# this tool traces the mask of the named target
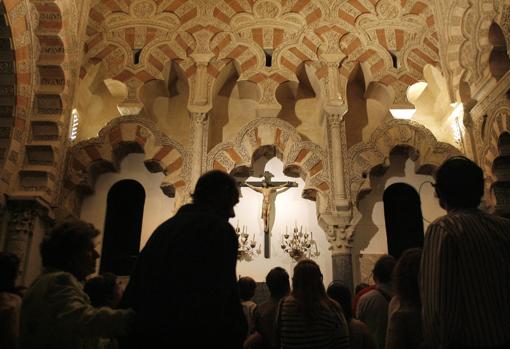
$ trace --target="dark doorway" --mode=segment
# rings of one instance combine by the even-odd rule
[[[135,180],[122,180],[113,185],[109,191],[107,198],[107,206],[101,260],[100,272],[110,272],[120,275],[130,275],[136,259],[139,253],[140,242],[145,196],[145,192],[143,186]]]
[[[410,248],[423,246],[424,237],[423,222],[420,198],[418,192],[411,186],[404,183],[396,183],[389,186],[385,191],[383,195],[385,222],[387,237],[387,241],[389,254],[398,259],[403,252]]]

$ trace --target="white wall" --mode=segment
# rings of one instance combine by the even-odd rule
[[[397,153],[390,156],[390,165],[383,175],[379,176],[372,176],[371,181],[372,191],[360,200],[359,208],[362,215],[362,219],[356,230],[353,250],[354,274],[355,283],[362,281],[372,281],[366,278],[377,256],[370,258],[369,255],[375,255],[386,254],[388,251],[387,247],[386,232],[384,214],[384,206],[382,201],[384,190],[389,186],[395,183],[405,183],[410,185],[416,189],[420,196],[424,227],[425,232],[430,223],[446,213],[439,205],[438,201],[434,194],[434,189],[431,184],[434,180],[432,176],[415,174],[415,163],[405,155]],[[358,253],[362,259],[356,261]]]
[[[291,276],[296,262],[281,249],[281,234],[285,234],[285,230],[287,226],[290,234],[295,224],[299,227],[303,226],[303,231],[313,232],[313,237],[317,244],[320,255],[313,259],[320,265],[324,278],[325,285],[329,284],[332,279],[332,270],[331,253],[328,249],[329,245],[325,234],[318,224],[317,219],[315,202],[301,198],[304,182],[299,178],[286,177],[283,173],[283,163],[277,158],[273,158],[265,165],[265,170],[269,171],[275,176],[271,181],[293,181],[298,183],[298,187],[291,188],[276,196],[275,205],[275,216],[271,239],[271,255],[269,259],[264,258],[263,248],[264,242],[263,222],[261,218],[262,195],[246,187],[241,188],[241,196],[239,204],[235,208],[236,217],[230,221],[233,226],[247,226],[249,234],[255,234],[255,238],[261,249],[261,253],[251,261],[239,261],[237,268],[237,274],[244,276],[251,276],[257,281],[265,281],[265,277],[271,268],[278,266],[285,268]],[[246,180],[260,182],[262,178],[251,177]]]
[[[145,193],[144,213],[142,223],[141,244],[140,248],[143,248],[148,239],[157,226],[173,215],[174,199],[168,197],[161,192],[160,185],[164,176],[162,173],[150,173],[146,168],[143,162],[144,158],[144,154],[130,154],[121,162],[119,173],[106,173],[100,176],[97,181],[95,187],[95,192],[84,200],[81,212],[81,218],[85,221],[92,223],[96,228],[103,232],[105,220],[107,204],[107,196],[110,189],[114,184],[122,180],[129,179],[135,180],[143,186]],[[97,248],[100,253],[102,249],[102,234],[99,239]]]

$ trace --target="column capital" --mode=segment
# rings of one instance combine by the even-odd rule
[[[194,124],[198,124],[201,125],[205,124],[208,118],[208,116],[207,112],[190,112],[189,115],[191,120]]]
[[[24,273],[26,265],[25,264],[27,255],[34,231],[36,218],[50,218],[49,213],[51,212],[48,206],[40,200],[35,198],[14,198],[10,197],[7,203],[7,227],[5,245],[5,250],[15,254],[20,258],[20,274]]]
[[[354,239],[354,227],[348,226],[335,226],[337,225],[328,227],[327,234],[328,241],[330,244],[330,249],[333,255],[342,254],[351,254],[352,247],[352,243]]]
[[[361,219],[361,214],[357,209],[353,208],[346,211],[321,216],[319,220],[323,223],[322,225],[326,232],[331,251],[333,255],[342,254],[350,254],[355,235],[355,232],[357,225]]]
[[[344,120],[344,114],[330,114],[328,113],[327,115],[328,125],[332,127],[339,127]]]
[[[343,119],[348,110],[348,106],[344,103],[340,103],[340,101],[330,101],[324,105],[324,111],[327,116],[328,120],[330,117]]]

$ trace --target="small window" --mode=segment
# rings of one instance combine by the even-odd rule
[[[140,58],[142,50],[140,49],[134,49],[133,52],[133,61],[135,65],[138,65],[140,62]]]
[[[78,133],[79,119],[79,114],[77,110],[78,109],[73,109],[71,115],[70,121],[69,138],[72,142],[73,141],[77,138]]]
[[[399,63],[398,58],[396,54],[396,52],[392,51],[388,51],[389,55],[390,54],[392,61],[392,66],[396,69],[400,68],[399,67]]]
[[[272,67],[272,50],[266,49],[264,50],[265,56],[265,66],[268,67]]]

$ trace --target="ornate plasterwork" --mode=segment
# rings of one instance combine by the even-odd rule
[[[19,274],[23,274],[27,266],[31,252],[32,237],[34,233],[36,220],[40,217],[48,217],[48,208],[36,200],[12,200],[7,203],[7,214],[5,218],[7,218],[5,242],[5,251],[16,254],[20,261]]]
[[[345,100],[346,82],[357,63],[362,64],[368,80],[378,81],[395,89],[396,103],[405,104],[405,87],[421,79],[423,65],[437,62],[437,36],[430,7],[419,1],[398,2],[393,0],[354,0],[330,3],[320,0],[286,1],[265,0],[254,2],[244,0],[220,1],[208,5],[193,1],[167,1],[139,0],[127,3],[114,0],[108,3],[96,2],[90,11],[85,62],[80,76],[85,76],[90,65],[106,61],[104,78],[113,78],[124,82],[129,78],[138,79],[144,83],[152,79],[165,79],[164,66],[171,60],[176,60],[186,76],[190,90],[189,105],[210,108],[214,79],[230,60],[234,60],[239,71],[239,79],[254,82],[260,90],[260,116],[275,116],[281,108],[274,96],[279,85],[287,81],[299,82],[296,74],[303,63],[315,63],[323,91],[319,94],[335,100]],[[272,65],[264,66],[266,52],[272,54]],[[334,68],[338,72],[324,75],[321,67],[327,69]],[[134,64],[134,53],[141,49],[140,61]],[[398,66],[393,68],[392,54],[398,61]],[[208,56],[204,61],[197,60],[196,55]],[[331,53],[340,57],[331,62]],[[207,74],[200,74],[201,63]],[[342,85],[337,92],[332,86]]]
[[[0,107],[0,113],[2,120],[2,131],[7,141],[3,140],[2,145],[3,160],[0,166],[0,192],[23,192],[23,188],[19,185],[18,174],[23,164],[25,157],[24,145],[28,138],[30,124],[29,119],[32,114],[34,90],[36,72],[35,59],[38,53],[37,49],[38,45],[37,40],[34,35],[31,18],[35,8],[26,0],[5,0],[0,6],[5,7],[5,17],[8,27],[3,29],[4,33],[12,37],[4,37],[2,61],[0,68],[3,77],[1,93],[3,101]],[[11,41],[11,45],[5,45],[5,39]],[[0,199],[0,207],[3,203],[4,199]],[[12,87],[5,88],[10,82]],[[9,125],[9,132],[4,128]]]
[[[100,131],[98,137],[78,143],[70,149],[66,175],[66,187],[76,195],[83,193],[89,193],[93,191],[95,180],[101,173],[118,170],[121,160],[130,153],[142,151],[145,155],[145,165],[150,172],[163,172],[165,176],[161,185],[163,192],[170,196],[174,196],[176,191],[182,190],[187,187],[191,171],[190,164],[190,154],[181,145],[162,134],[154,123],[150,120],[134,116],[124,116],[113,120]],[[68,207],[74,209],[76,204],[69,201],[74,198],[69,195]]]
[[[329,169],[326,152],[320,146],[308,141],[303,141],[295,129],[285,121],[274,118],[259,118],[249,123],[240,130],[235,140],[231,142],[226,142],[219,144],[210,151],[207,157],[207,169],[219,169],[231,173],[240,173],[245,176],[251,174],[253,156],[261,149],[268,146],[275,148],[276,156],[284,163],[284,172],[288,175],[294,177],[300,176],[305,182],[303,197],[314,201],[320,198],[321,204],[324,210],[329,208],[330,193],[331,189]]]
[[[444,74],[449,78],[451,98],[455,98],[461,81],[469,83],[471,95],[476,96],[491,79],[489,60],[492,47],[489,37],[489,29],[492,23],[496,21],[503,29],[507,16],[503,13],[507,9],[497,1],[489,0],[474,1],[470,0],[459,0],[443,2],[438,0],[436,13],[442,12],[438,30],[444,33],[442,37],[443,57],[443,63]],[[508,43],[508,29],[504,32]]]
[[[372,134],[369,141],[360,143],[350,148],[348,152],[348,158],[346,166],[349,174],[349,185],[351,197],[354,202],[357,202],[360,194],[367,191],[371,190],[369,177],[371,170],[379,166],[387,167],[391,150],[398,146],[409,146],[414,152],[417,172],[428,172],[437,167],[445,160],[450,157],[456,155],[460,155],[459,150],[451,145],[446,143],[438,142],[432,133],[422,125],[411,121],[403,120],[391,120],[378,127]]]
[[[479,146],[480,156],[480,165],[484,171],[485,177],[485,183],[487,202],[490,206],[495,204],[495,199],[491,190],[492,186],[496,181],[496,177],[493,171],[493,167],[494,161],[499,155],[498,141],[502,133],[506,132],[510,132],[510,101],[506,98],[501,98],[497,104],[496,102],[488,113],[488,117],[486,121],[485,120],[486,126],[482,135],[481,133],[482,144]]]

